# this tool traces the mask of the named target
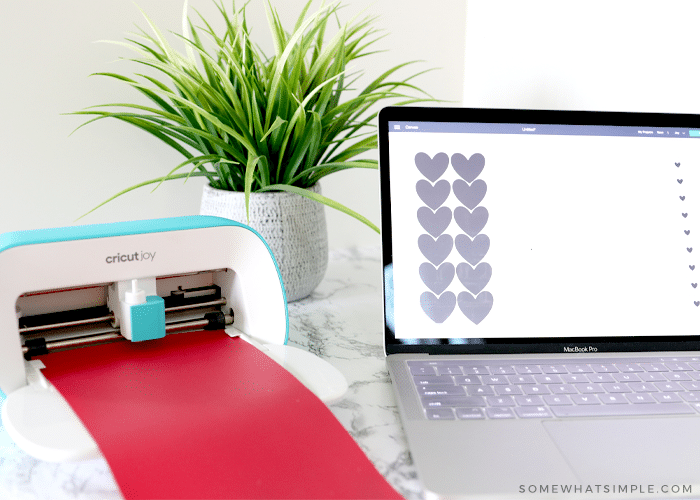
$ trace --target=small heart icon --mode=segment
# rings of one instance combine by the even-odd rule
[[[466,182],[460,179],[456,179],[453,184],[453,191],[458,200],[465,206],[471,210],[477,207],[481,202],[485,196],[487,189],[486,183],[482,180],[476,180],[470,185]]]
[[[452,212],[450,208],[446,207],[441,207],[434,213],[429,207],[420,207],[417,212],[417,218],[422,227],[431,235],[436,238],[442,234],[449,225],[452,219]]]
[[[677,179],[677,181],[680,185],[681,184],[683,183],[683,179]]]
[[[691,285],[693,288],[697,288],[697,283],[691,283]]]
[[[472,238],[479,234],[486,224],[489,216],[488,211],[485,207],[479,206],[472,212],[462,206],[455,208],[454,215],[455,220],[461,229]]]
[[[459,308],[466,317],[475,324],[479,324],[489,313],[493,305],[493,295],[486,290],[475,297],[467,292],[461,292],[458,297],[458,302]]]
[[[482,262],[475,267],[473,267],[466,263],[459,263],[456,269],[456,274],[462,285],[475,295],[482,291],[486,287],[492,276],[492,269],[489,263]]]
[[[682,215],[685,219],[686,217],[687,219],[688,213],[682,213]]]
[[[696,307],[700,306],[700,301],[694,301],[694,303]]]
[[[449,164],[449,156],[445,153],[438,153],[431,159],[429,155],[420,151],[415,157],[415,164],[419,171],[428,179],[433,182],[437,180],[446,170]]]
[[[464,234],[460,234],[455,237],[455,247],[461,256],[468,262],[474,266],[478,264],[484,257],[488,251],[490,246],[490,240],[488,236],[481,234],[477,235],[473,240],[468,236]]]
[[[679,196],[680,200],[683,201],[685,200],[685,196]]]
[[[684,230],[684,232],[687,236],[688,235],[690,234],[690,230]]]
[[[693,248],[691,247],[687,247],[687,251],[690,253],[692,253]]]
[[[423,263],[419,268],[419,273],[422,280],[426,286],[436,294],[441,294],[451,283],[455,274],[455,268],[451,263],[446,262],[437,267],[435,267],[429,263]]]
[[[420,298],[420,303],[423,310],[430,319],[437,323],[442,323],[448,318],[455,308],[456,302],[456,296],[451,292],[446,292],[439,298],[430,292],[424,292]]]
[[[451,160],[453,168],[459,176],[469,183],[474,181],[482,171],[485,165],[485,159],[483,155],[479,153],[473,154],[468,160],[464,155],[457,153],[452,155]]]
[[[450,193],[450,183],[445,180],[438,181],[434,186],[426,180],[422,179],[417,182],[416,187],[417,194],[424,203],[433,210],[437,210],[446,200]]]
[[[443,234],[436,240],[427,234],[419,235],[418,241],[418,245],[421,252],[430,262],[437,266],[441,264],[447,257],[452,250],[453,244],[452,236]]]
[[[676,167],[680,167],[681,164],[678,162],[675,163]]]

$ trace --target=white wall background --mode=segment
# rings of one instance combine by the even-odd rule
[[[363,60],[362,67],[371,78],[399,61],[425,59],[424,68],[441,67],[416,81],[434,96],[468,106],[534,108],[662,111],[700,113],[696,48],[700,3],[693,0],[630,0],[571,2],[542,0],[460,0],[347,0],[343,15],[350,16],[362,10],[382,16],[376,25],[389,33],[377,46],[388,51]],[[134,92],[117,82],[87,75],[99,71],[122,71],[129,68],[115,60],[125,52],[116,46],[92,43],[100,39],[119,40],[137,24],[144,25],[136,6],[129,0],[59,0],[52,2],[4,2],[0,14],[0,226],[0,232],[75,224],[76,218],[116,192],[135,183],[161,175],[179,162],[181,157],[156,140],[125,124],[105,120],[68,135],[83,119],[62,114],[97,104],[134,99]],[[193,214],[198,212],[202,179],[191,180],[186,185],[174,180],[151,194],[148,188],[128,194],[76,222],[81,224]],[[323,182],[324,193],[378,222],[378,177],[375,171],[350,171],[332,175]],[[380,243],[377,235],[357,221],[326,208],[331,247]],[[136,0],[162,28],[180,31],[182,0]],[[267,52],[273,52],[262,0],[251,0],[247,11],[256,42]],[[290,29],[305,0],[271,0]],[[191,0],[191,5],[210,18],[215,13],[211,0]]]
[[[93,105],[141,99],[135,91],[108,78],[87,76],[103,70],[129,74],[128,62],[114,62],[121,56],[132,55],[125,49],[107,44],[93,43],[98,40],[120,40],[137,25],[146,27],[135,2],[164,30],[181,31],[182,0],[58,0],[49,2],[3,2],[0,15],[0,232],[15,230],[185,215],[198,213],[203,180],[171,181],[151,194],[149,187],[129,193],[76,222],[78,217],[117,192],[136,183],[163,175],[182,160],[180,156],[156,139],[124,123],[108,120],[87,126],[70,137],[71,131],[84,121],[84,117],[61,115]],[[443,68],[420,77],[415,82],[435,97],[461,103],[464,65],[464,35],[466,0],[439,0],[437,9],[421,0],[346,0],[341,15],[347,19],[365,9],[367,14],[381,16],[376,26],[389,34],[375,46],[388,52],[361,59],[356,66],[373,79],[393,64],[416,59],[427,61],[415,69]],[[358,170],[338,173],[322,181],[324,193],[379,223],[378,173]],[[326,207],[331,248],[379,243],[378,235],[352,218]],[[273,53],[263,0],[252,0],[246,8],[254,39],[266,53]],[[271,0],[289,31],[306,0]],[[190,5],[208,18],[218,17],[212,0],[190,0]]]
[[[485,107],[673,112],[700,113],[700,95],[697,90],[700,74],[697,54],[700,13],[700,2],[689,0],[590,0],[575,2],[551,0],[469,0],[467,12],[464,106]]]

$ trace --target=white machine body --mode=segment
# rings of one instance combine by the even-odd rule
[[[32,358],[31,338],[41,335],[40,344],[59,349],[66,343],[91,342],[95,339],[132,340],[129,308],[145,306],[163,309],[159,303],[165,300],[166,330],[169,335],[187,328],[197,313],[192,308],[212,308],[205,295],[215,290],[223,304],[221,315],[227,318],[225,330],[230,336],[241,336],[284,366],[326,402],[340,398],[347,388],[344,377],[333,367],[318,357],[312,362],[304,355],[312,355],[286,345],[288,333],[287,305],[279,270],[269,247],[257,233],[245,225],[214,217],[195,216],[126,223],[14,233],[0,236],[0,382],[0,389],[8,396],[2,407],[2,421],[10,435],[20,447],[37,458],[50,461],[70,461],[100,457],[97,445],[65,400],[41,374],[42,362]],[[108,317],[102,323],[60,327],[52,326],[42,333],[20,325],[30,318],[60,317],[91,308],[103,308]],[[167,301],[186,294],[192,295],[193,307],[168,307]],[[156,309],[156,324],[162,314]],[[152,338],[165,336],[165,330]]]

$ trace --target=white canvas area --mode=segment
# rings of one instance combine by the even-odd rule
[[[691,286],[699,280],[700,270],[689,270],[700,249],[697,238],[694,220],[700,217],[700,200],[692,195],[699,187],[700,142],[694,139],[581,136],[505,135],[391,132],[390,139],[393,251],[396,325],[396,338],[487,338],[694,335],[700,320],[698,289]],[[417,210],[425,204],[417,194],[416,183],[424,177],[415,165],[415,155],[422,151],[432,158],[438,153],[483,154],[486,164],[478,177],[488,186],[480,205],[488,210],[488,221],[480,233],[489,236],[490,246],[482,261],[490,264],[493,274],[483,290],[493,294],[493,307],[478,325],[468,319],[457,306],[442,324],[431,320],[421,307],[420,296],[429,289],[420,277],[419,266],[429,261],[419,248],[418,236],[428,233],[418,220]],[[451,184],[459,178],[451,164],[440,178],[450,181],[451,193],[443,204],[452,210],[452,221],[444,232],[454,238],[464,233],[453,217],[459,205]],[[445,291],[458,295],[466,290],[456,275]],[[457,267],[464,260],[454,246],[445,261]]]

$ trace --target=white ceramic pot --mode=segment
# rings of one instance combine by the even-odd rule
[[[324,205],[293,193],[279,192],[251,193],[249,202],[250,222],[246,218],[245,200],[244,193],[221,190],[204,185],[200,214],[218,216],[237,221],[248,225],[260,233],[270,247],[278,263],[284,284],[287,300],[291,302],[307,297],[318,285],[324,277],[328,262],[328,237],[324,209]],[[317,182],[310,190],[320,194],[320,186]]]

